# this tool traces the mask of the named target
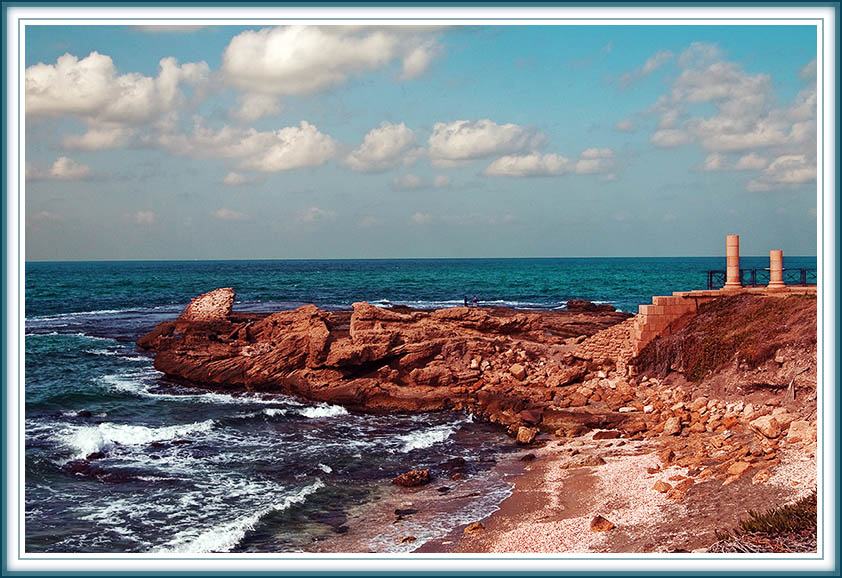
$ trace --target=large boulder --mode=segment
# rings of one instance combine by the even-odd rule
[[[220,321],[228,318],[232,310],[235,298],[235,291],[229,287],[227,288],[220,288],[201,295],[192,300],[178,319],[179,322],[201,322]]]

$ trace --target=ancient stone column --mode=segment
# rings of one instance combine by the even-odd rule
[[[771,289],[781,288],[785,287],[783,280],[783,257],[782,250],[770,250],[770,280],[768,286]]]
[[[739,252],[739,235],[726,235],[726,263],[727,267],[726,278],[726,282],[723,288],[729,290],[742,288],[740,277]]]

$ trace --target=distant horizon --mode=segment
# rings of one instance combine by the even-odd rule
[[[50,260],[40,260],[24,261],[25,264],[46,263],[105,263],[174,262],[232,262],[243,261],[247,262],[256,261],[351,261],[439,261],[482,260],[550,260],[573,259],[707,259],[720,258],[725,259],[724,251],[722,255],[686,255],[664,256],[563,256],[551,257],[545,256],[531,257],[365,257],[361,258],[349,257],[325,258],[261,258],[239,259],[98,259]],[[813,258],[818,259],[818,255],[788,255],[784,254],[783,258]],[[770,255],[740,255],[740,258],[768,258]]]

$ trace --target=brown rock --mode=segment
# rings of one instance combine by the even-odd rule
[[[406,543],[412,543],[416,541],[418,539],[414,536],[404,536],[406,537],[399,538],[397,539],[397,543],[401,544]]]
[[[518,429],[516,439],[518,444],[523,445],[527,445],[532,443],[535,439],[539,431],[538,428],[532,428],[523,426]]]
[[[590,522],[590,530],[593,532],[607,532],[615,528],[615,524],[610,521],[602,516],[597,514]]]
[[[661,493],[665,493],[672,489],[672,487],[670,484],[660,480],[659,480],[653,485],[652,489],[657,491]]]
[[[521,365],[516,363],[516,364],[511,365],[509,369],[509,373],[516,379],[520,381],[524,380],[526,377],[526,372],[525,368]]]
[[[685,498],[686,492],[680,490],[676,488],[673,488],[666,493],[666,498],[672,500],[679,501]]]
[[[231,288],[221,288],[201,295],[193,299],[178,319],[179,322],[204,322],[224,320],[228,318],[231,312],[235,298],[235,291]]]
[[[735,462],[728,468],[727,473],[730,476],[741,476],[745,471],[751,467],[751,463],[740,461]]]
[[[781,434],[781,430],[780,426],[775,418],[771,416],[762,416],[750,422],[752,428],[764,436],[771,439],[778,438]]]
[[[771,473],[766,469],[764,469],[759,471],[753,476],[752,481],[752,485],[757,485],[762,484],[768,482],[771,477]]]
[[[817,434],[815,425],[807,421],[798,420],[791,422],[786,438],[790,442],[801,442],[810,443],[817,440]]]
[[[681,424],[679,418],[675,417],[671,417],[665,422],[664,429],[661,435],[667,436],[671,436],[680,433],[681,429]]]
[[[429,469],[422,470],[411,470],[394,478],[392,483],[404,487],[414,487],[427,484],[431,481],[431,478]]]
[[[520,416],[524,423],[534,426],[540,424],[543,418],[543,408],[535,408],[521,411]]]
[[[618,430],[606,430],[604,431],[599,431],[594,434],[592,440],[614,439],[619,438],[621,434]]]
[[[466,534],[475,534],[483,531],[484,527],[482,523],[478,522],[474,522],[465,527],[464,532]]]

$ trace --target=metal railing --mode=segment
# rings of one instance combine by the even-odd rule
[[[814,285],[817,284],[817,269],[812,268],[783,269],[783,281],[785,285],[800,286]],[[740,281],[743,286],[766,286],[769,282],[769,268],[761,268],[759,269],[740,269]],[[710,290],[720,289],[725,285],[728,273],[724,270],[709,270],[707,273],[707,288]]]

